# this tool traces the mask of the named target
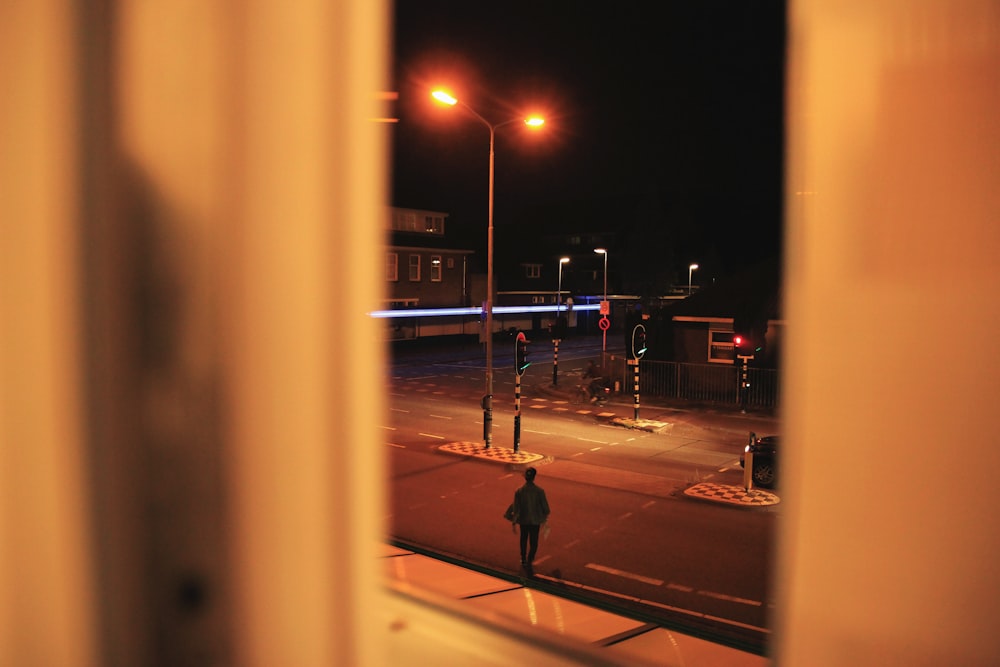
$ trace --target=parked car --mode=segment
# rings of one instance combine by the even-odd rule
[[[777,482],[778,474],[778,447],[779,435],[772,435],[759,437],[754,433],[750,433],[750,440],[740,457],[740,465],[745,468],[745,460],[748,453],[753,453],[751,478],[754,485],[772,489]]]

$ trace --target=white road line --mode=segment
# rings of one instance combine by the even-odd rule
[[[618,516],[619,520],[626,519],[632,516],[632,512],[626,512],[625,514]]]
[[[450,416],[449,416],[430,414],[427,416],[434,418],[447,420],[451,420],[454,418]]]
[[[762,602],[758,601],[745,599],[724,594],[700,590],[697,594],[721,600],[758,607],[762,606]]]
[[[406,448],[406,446],[393,443],[389,442],[391,443],[385,443],[388,445],[392,447],[401,448]]]
[[[658,579],[647,577],[637,574],[593,563],[588,563],[585,567],[617,576],[649,584],[655,586],[661,586],[664,582]]]
[[[383,429],[386,430],[396,431],[397,430],[396,427],[388,426],[382,426]]]
[[[524,429],[526,433],[530,433],[544,435],[548,436],[549,435],[553,435],[553,433],[528,429]]]
[[[656,504],[656,501],[649,501],[643,505],[642,504],[642,509],[647,509],[652,506]]]
[[[578,437],[577,440],[584,442],[596,443],[602,445],[607,444],[606,441],[597,440],[593,439],[583,438]]]
[[[445,436],[444,436],[433,434],[423,433],[421,432],[417,434],[419,435],[437,439],[445,439]]]
[[[391,408],[391,411],[396,412],[407,413],[411,412],[409,410],[396,408]]]
[[[693,587],[682,585],[671,582],[666,585],[666,588],[683,592],[690,593],[694,591]]]
[[[603,447],[594,447],[590,448],[590,451],[593,452],[599,451]]]

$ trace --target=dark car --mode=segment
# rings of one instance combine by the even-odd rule
[[[776,484],[778,475],[777,468],[778,457],[777,453],[779,436],[773,435],[757,437],[755,433],[750,433],[750,440],[740,457],[740,465],[745,468],[745,460],[748,453],[753,453],[751,478],[754,485],[772,489]]]

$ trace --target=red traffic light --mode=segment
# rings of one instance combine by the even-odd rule
[[[741,346],[743,342],[743,338],[739,335],[735,335],[733,338],[733,344],[736,346]]]

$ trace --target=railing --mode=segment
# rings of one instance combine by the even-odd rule
[[[647,360],[642,360],[640,368],[640,394],[662,398],[672,398],[725,405],[739,405],[741,366],[735,365],[701,364]],[[748,384],[746,407],[775,409],[779,403],[779,372],[773,369],[754,368],[750,365],[747,376]],[[620,378],[620,392],[630,393],[634,383],[633,368],[620,359],[619,367],[613,369],[614,376]]]

